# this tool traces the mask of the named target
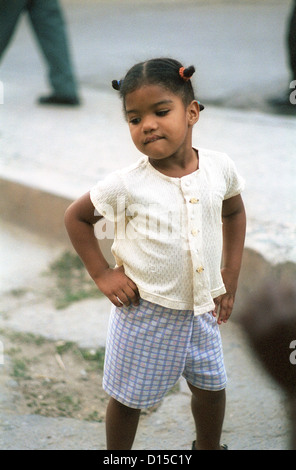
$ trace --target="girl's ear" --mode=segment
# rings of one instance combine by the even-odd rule
[[[188,105],[187,109],[188,117],[188,123],[191,127],[192,126],[199,120],[199,105],[197,101],[195,100],[194,100]]]

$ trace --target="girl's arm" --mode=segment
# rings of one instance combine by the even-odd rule
[[[221,271],[226,290],[225,294],[220,296],[214,300],[216,306],[214,315],[217,315],[219,308],[218,324],[226,322],[232,313],[241,265],[244,245],[246,226],[246,216],[243,202],[241,196],[237,195],[224,201],[222,209],[223,229],[223,266]]]
[[[139,302],[139,296],[136,284],[129,278],[125,275],[123,267],[111,269],[102,253],[94,233],[94,224],[103,216],[94,216],[95,209],[90,199],[89,193],[87,193],[69,206],[65,214],[65,225],[72,243],[76,251],[82,260],[88,272],[102,293],[108,297],[113,304],[119,307],[123,304],[128,305],[132,303],[137,306]]]

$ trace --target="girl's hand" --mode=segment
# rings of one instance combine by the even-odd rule
[[[214,299],[215,307],[215,308],[213,312],[213,316],[217,317],[218,314],[218,317],[217,322],[219,325],[223,323],[226,323],[230,316],[231,315],[234,303],[234,295],[230,293],[226,293]]]
[[[105,269],[99,277],[95,280],[96,284],[100,290],[115,306],[120,307],[124,304],[125,306],[129,306],[131,303],[136,306],[139,305],[139,294],[138,289],[136,285],[130,278],[125,275],[123,266],[112,269],[113,268],[109,268]]]
[[[214,299],[215,307],[213,314],[216,318],[218,314],[217,324],[226,323],[230,316],[232,312],[234,304],[235,299],[235,295],[237,287],[237,278],[238,276],[225,267],[221,271],[224,283],[226,289],[226,293]]]

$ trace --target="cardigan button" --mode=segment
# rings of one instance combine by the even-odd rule
[[[204,271],[204,267],[202,266],[201,266],[197,268],[196,271],[196,272],[200,274],[201,273]]]
[[[188,201],[192,204],[196,204],[199,203],[199,199],[195,198],[192,198]]]

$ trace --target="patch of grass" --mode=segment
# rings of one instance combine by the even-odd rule
[[[30,379],[30,376],[28,375],[29,371],[28,365],[26,360],[13,357],[12,360],[12,370],[11,374],[13,378],[20,379]]]
[[[22,288],[14,288],[13,290],[12,288],[10,292],[13,297],[20,298],[24,296],[28,291],[28,289]]]
[[[55,285],[55,289],[53,295],[55,302],[55,307],[58,309],[64,309],[74,302],[76,302],[88,298],[98,298],[102,295],[88,274],[82,262],[78,256],[72,252],[66,251],[56,260],[49,266],[49,270],[45,274],[53,277]]]
[[[97,370],[95,369],[103,370],[105,354],[105,348],[91,349],[84,348],[80,348],[76,343],[67,341],[58,341],[55,346],[57,353],[61,355],[65,354],[69,352],[73,353],[81,357],[86,362],[88,366],[88,370]]]
[[[56,403],[57,409],[61,411],[61,416],[68,416],[68,417],[73,415],[73,412],[78,411],[81,409],[81,403],[79,398],[78,397],[74,397],[70,395],[65,395],[61,394],[59,397],[58,395],[56,399]]]
[[[60,341],[55,344],[56,352],[61,355],[69,351],[73,351],[74,350],[78,348],[74,342],[66,341]]]
[[[6,351],[9,367],[8,374],[16,381],[18,388],[18,397],[15,405],[21,414],[27,413],[55,417],[70,417],[84,420],[101,422],[104,418],[108,397],[101,387],[103,362],[104,362],[104,348],[94,349],[81,348],[76,343],[68,341],[54,341],[31,334],[6,330],[4,334],[6,345]]]
[[[46,341],[46,339],[42,336],[31,333],[24,332],[10,331],[11,332],[6,332],[6,336],[15,344],[19,343],[18,342],[22,343],[33,344],[37,346],[39,346],[43,345]]]
[[[104,364],[105,353],[105,349],[104,348],[100,348],[95,350],[80,349],[80,351],[82,355],[85,360],[90,362],[96,367],[100,369],[98,370],[103,370]]]
[[[102,419],[99,414],[98,411],[94,411],[85,418],[86,421],[89,421],[102,422]]]
[[[90,365],[93,364],[96,369],[103,370],[104,365],[105,353],[105,348],[91,349],[84,348],[80,348],[77,344],[70,341],[59,341],[55,344],[56,352],[61,355],[65,354],[69,352],[73,353],[79,356]]]

